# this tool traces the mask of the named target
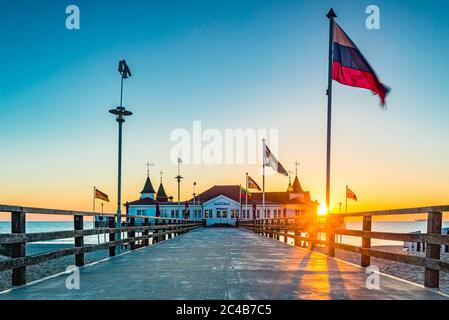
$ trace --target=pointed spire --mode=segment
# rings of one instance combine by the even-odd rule
[[[168,201],[168,197],[166,193],[165,189],[162,182],[163,175],[163,171],[161,169],[160,174],[160,185],[158,189],[158,191],[156,197],[157,201],[163,202],[167,202]]]
[[[293,192],[296,193],[302,193],[304,192],[299,181],[298,176],[296,176],[293,183]]]
[[[166,202],[168,201],[168,197],[165,190],[163,185],[162,182],[161,183],[158,190],[156,198],[158,199],[156,200],[162,202]]]
[[[145,183],[143,190],[142,189],[141,194],[154,194],[155,192],[155,191],[152,184],[149,176],[148,176]]]

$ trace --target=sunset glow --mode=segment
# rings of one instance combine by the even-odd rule
[[[323,216],[327,215],[328,211],[326,205],[324,204],[320,204],[318,208],[318,212],[317,210],[318,216]]]

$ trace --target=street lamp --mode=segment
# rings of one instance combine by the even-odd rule
[[[193,184],[193,203],[195,206],[196,202],[196,197],[195,188],[197,184],[195,181]]]
[[[117,218],[116,227],[119,228],[121,227],[121,176],[122,154],[122,125],[125,121],[125,116],[131,116],[132,112],[128,111],[122,106],[123,98],[123,80],[131,76],[131,73],[124,59],[119,62],[119,71],[121,75],[121,88],[120,105],[114,109],[109,110],[110,113],[116,116],[116,120],[118,123],[119,128],[118,141],[118,185],[117,208]],[[121,232],[117,230],[116,235],[116,240],[119,241],[121,240]],[[116,253],[118,254],[121,248],[120,244],[116,246]]]

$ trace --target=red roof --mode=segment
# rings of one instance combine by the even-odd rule
[[[239,203],[240,190],[240,186],[236,185],[216,185],[207,190],[196,197],[196,204],[204,203],[219,196],[224,196]],[[299,196],[290,200],[292,193],[284,192],[265,192],[265,204],[302,204],[306,205],[311,203],[310,194],[308,191],[301,194],[304,196]],[[251,193],[248,199],[248,203],[252,204],[253,203],[261,204],[263,200],[263,192]],[[144,198],[129,203],[129,205],[147,205],[156,204],[155,200],[148,198]],[[174,204],[177,202],[158,202],[162,205]],[[193,199],[188,200],[189,205],[193,205]],[[245,200],[244,196],[242,193],[242,204]],[[181,204],[184,205],[185,201]]]

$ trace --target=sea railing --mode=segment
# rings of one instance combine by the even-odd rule
[[[443,212],[449,212],[449,205],[434,206],[377,211],[359,212],[343,214],[330,214],[324,218],[316,216],[306,221],[297,217],[262,219],[257,219],[253,221],[240,221],[239,226],[259,234],[279,240],[281,235],[286,243],[288,238],[294,239],[294,246],[306,247],[312,251],[317,244],[326,247],[328,256],[335,257],[335,248],[360,254],[360,265],[365,268],[371,265],[371,257],[389,260],[416,266],[424,267],[424,286],[431,288],[439,288],[440,272],[449,273],[449,263],[441,260],[441,252],[443,247],[447,253],[449,246],[449,235],[442,234]],[[372,221],[373,217],[404,215],[413,215],[416,214],[427,214],[427,233],[401,233],[372,231]],[[414,255],[382,251],[371,248],[371,239],[421,243],[426,246],[425,257]],[[345,229],[343,222],[345,218],[362,218],[362,230]],[[335,242],[336,235],[362,238],[361,246]]]
[[[116,214],[39,208],[35,208],[5,205],[0,205],[0,212],[7,212],[11,214],[11,233],[5,234],[0,234],[0,246],[10,248],[11,258],[0,262],[0,272],[12,269],[12,286],[18,286],[26,284],[26,270],[28,266],[71,255],[75,257],[75,265],[79,267],[85,264],[84,254],[100,250],[109,250],[109,256],[116,256],[116,246],[129,245],[131,251],[140,247],[149,246],[151,238],[153,244],[185,233],[204,226],[204,221],[162,217],[156,217],[137,215],[122,215],[122,219],[126,217],[126,220],[120,228],[116,228]],[[27,214],[42,214],[56,216],[73,216],[74,230],[58,231],[31,233],[26,233],[26,224]],[[26,256],[26,244],[36,242],[55,240],[74,238],[74,247],[61,249],[35,255]],[[107,219],[107,228],[84,229],[84,217],[94,217],[101,216]],[[109,235],[109,241],[102,243],[85,245],[84,237],[101,234]],[[118,235],[123,233],[127,236],[119,240]],[[138,225],[136,219],[144,222]]]

